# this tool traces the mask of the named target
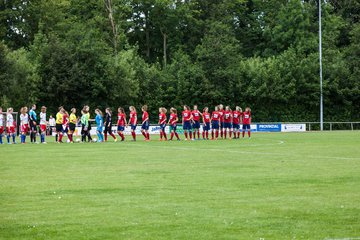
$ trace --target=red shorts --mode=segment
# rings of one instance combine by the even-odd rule
[[[29,130],[29,124],[25,124],[21,126],[21,132],[22,132],[26,134]]]
[[[40,128],[41,132],[45,132],[46,130],[46,125],[44,124],[40,124]]]
[[[0,134],[3,134],[4,130],[4,127],[2,126],[0,126]]]
[[[12,134],[15,133],[15,127],[13,126],[9,127],[6,127],[6,130],[8,134]]]

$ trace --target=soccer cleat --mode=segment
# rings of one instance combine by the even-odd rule
[[[114,142],[117,142],[119,140],[116,138],[115,137]]]
[[[42,142],[42,144],[48,144],[46,142]]]

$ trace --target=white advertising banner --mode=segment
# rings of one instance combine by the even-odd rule
[[[284,132],[305,132],[306,130],[306,124],[282,124],[281,127],[281,131]]]

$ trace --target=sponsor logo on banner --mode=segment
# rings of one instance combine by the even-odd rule
[[[304,124],[282,124],[282,128],[281,131],[284,132],[302,132],[306,131],[306,125]]]
[[[280,132],[281,130],[281,124],[257,124],[257,131],[260,132]]]

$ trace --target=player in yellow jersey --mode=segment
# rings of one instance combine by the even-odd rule
[[[62,127],[63,123],[64,108],[63,107],[59,107],[59,111],[56,115],[56,126],[57,140],[58,138],[57,142],[59,143],[62,143],[63,131]]]
[[[70,116],[69,120],[70,122],[69,126],[70,132],[68,135],[70,142],[71,143],[73,143],[73,134],[75,130],[77,122],[76,111],[76,110],[77,109],[73,108],[72,107]]]

